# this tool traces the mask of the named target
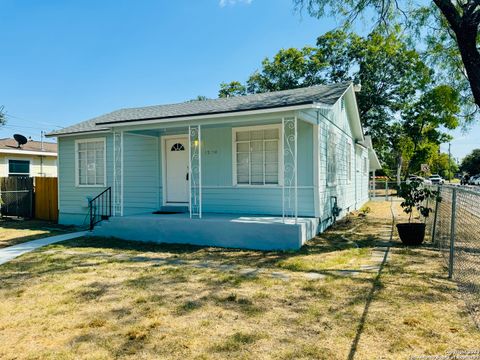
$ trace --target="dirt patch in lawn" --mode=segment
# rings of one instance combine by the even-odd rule
[[[29,220],[6,218],[0,218],[0,248],[6,247],[33,240],[63,233],[75,231],[75,228],[67,226],[60,225],[50,222],[38,220]]]
[[[406,250],[394,237],[389,260],[380,271],[362,271],[362,265],[368,265],[379,246],[389,240],[390,220],[387,213],[383,216],[351,217],[310,242],[298,252],[263,252],[176,245],[156,245],[96,238],[79,239],[57,244],[23,256],[0,268],[0,359],[227,359],[371,359],[405,359],[412,355],[437,355],[453,349],[473,349],[478,347],[480,336],[469,317],[454,284],[447,280],[440,255],[428,246]],[[345,275],[333,270],[357,270],[354,275]],[[304,275],[313,273],[325,275],[314,279]],[[287,278],[271,274],[286,274]]]

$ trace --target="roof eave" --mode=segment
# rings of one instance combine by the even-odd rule
[[[110,132],[110,129],[118,127],[137,125],[143,125],[173,122],[178,122],[218,118],[230,118],[242,116],[258,115],[262,114],[282,112],[293,111],[307,109],[316,108],[317,103],[309,102],[303,104],[270,108],[229,112],[215,113],[195,115],[170,117],[154,118],[131,120],[123,120],[107,123],[96,123],[96,125],[100,125],[104,128],[80,132],[58,133],[50,133],[45,136],[49,137],[54,137],[75,136],[92,133]],[[323,104],[323,106],[328,106],[330,105]]]
[[[0,153],[5,154],[27,155],[44,156],[57,157],[57,152],[37,151],[32,150],[12,149],[0,149]]]

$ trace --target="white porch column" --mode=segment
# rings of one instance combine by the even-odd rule
[[[123,216],[123,143],[124,135],[123,131],[118,132],[116,130],[113,134],[113,216]]]
[[[190,191],[189,198],[189,202],[190,218],[195,217],[202,218],[202,185],[201,162],[201,125],[193,125],[189,127],[189,187]]]
[[[282,199],[283,221],[287,218],[295,218],[295,222],[297,222],[298,216],[298,172],[297,165],[298,161],[297,140],[297,117],[290,117],[288,118],[282,118],[282,150],[283,154],[282,173]]]

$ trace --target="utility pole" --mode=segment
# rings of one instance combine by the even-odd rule
[[[44,151],[44,141],[43,143],[44,136],[44,132],[45,131],[41,130],[41,151]]]
[[[448,150],[449,164],[448,163],[449,167],[449,181],[451,184],[451,179],[452,175],[451,170],[451,143],[449,142]]]

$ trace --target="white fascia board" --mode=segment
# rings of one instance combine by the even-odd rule
[[[56,152],[52,152],[32,151],[25,150],[7,149],[0,149],[0,153],[7,154],[27,155],[46,156],[57,157],[57,153]]]
[[[46,134],[45,136],[48,138],[60,137],[79,136],[95,134],[109,133],[112,131],[108,129],[103,129],[105,130],[94,130],[88,131],[76,132],[61,134]]]
[[[363,127],[362,126],[356,98],[353,84],[350,85],[342,96],[339,100],[340,101],[342,97],[346,97],[346,109],[351,116],[349,116],[351,129],[356,139],[360,141],[364,141]]]

